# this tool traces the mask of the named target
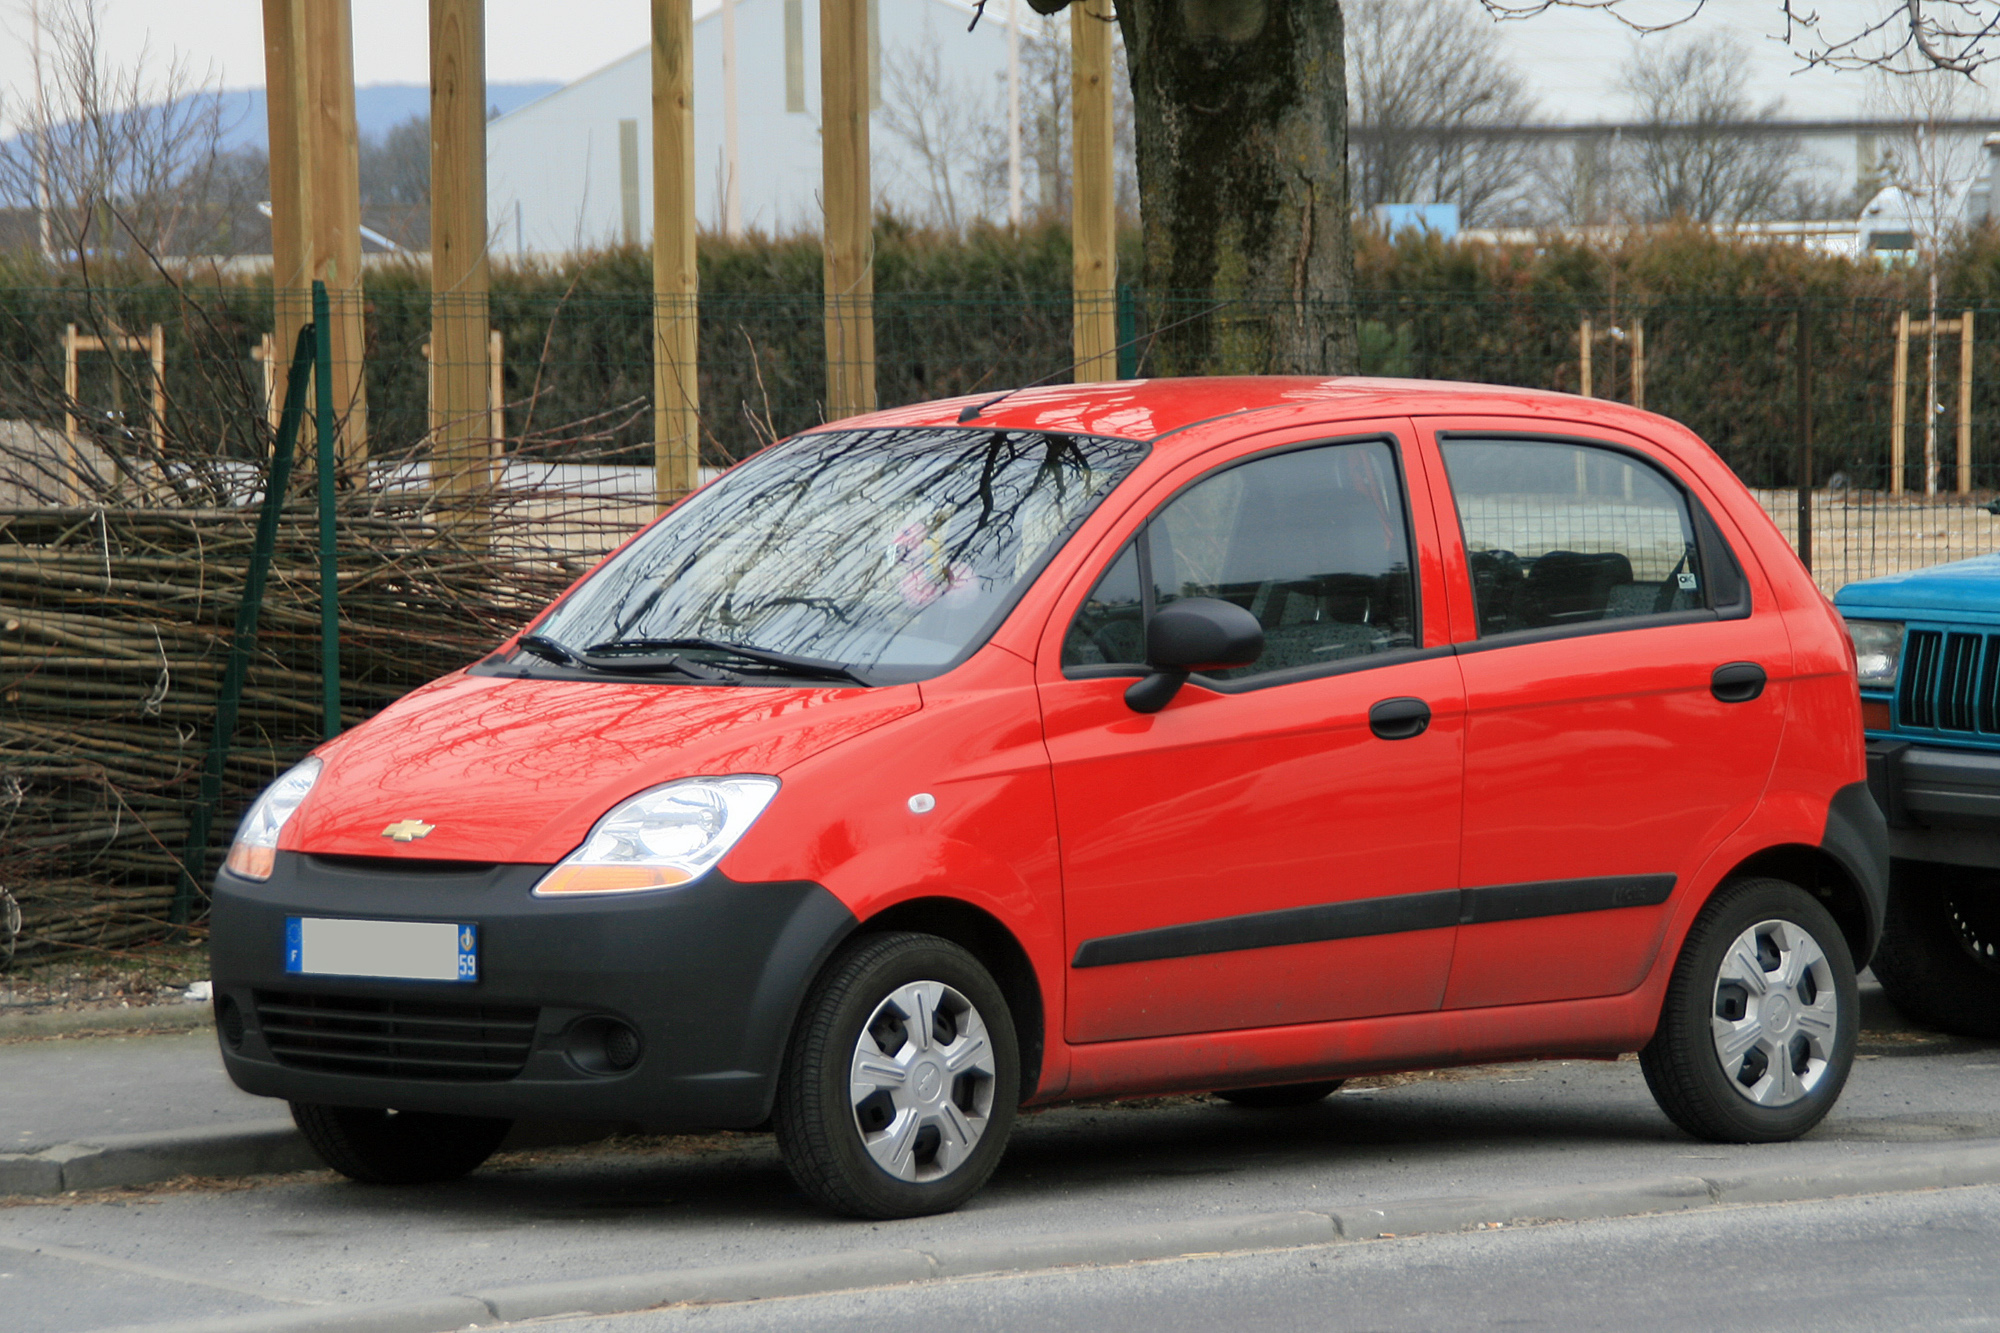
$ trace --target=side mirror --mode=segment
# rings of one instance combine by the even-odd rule
[[[1125,697],[1128,706],[1139,713],[1153,713],[1165,708],[1192,671],[1249,665],[1262,655],[1265,635],[1256,617],[1233,603],[1207,598],[1189,598],[1172,603],[1155,614],[1147,627],[1147,662],[1153,672],[1128,688]]]

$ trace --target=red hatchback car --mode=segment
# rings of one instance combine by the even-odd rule
[[[1858,1028],[1855,969],[1874,949],[1887,882],[1884,822],[1866,787],[1854,659],[1841,623],[1754,500],[1703,443],[1673,422],[1614,404],[1536,392],[1398,381],[1224,378],[1048,388],[898,409],[817,429],[765,449],[652,524],[489,658],[414,693],[291,770],[252,806],[214,890],[213,963],[223,1058],[240,1087],[284,1099],[327,1163],[361,1181],[438,1180],[476,1168],[517,1118],[599,1119],[663,1127],[773,1127],[801,1188],[837,1211],[880,1218],[956,1207],[992,1172],[1020,1105],[1204,1089],[1248,1107],[1307,1103],[1348,1075],[1538,1056],[1607,1057],[1634,1050],[1665,1113],[1695,1136],[1742,1141],[1796,1137],[1824,1116],[1847,1078]]]

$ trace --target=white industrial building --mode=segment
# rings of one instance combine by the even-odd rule
[[[821,224],[820,74],[818,8],[816,0],[735,0],[698,12],[694,27],[697,218],[713,230],[817,231]],[[650,240],[652,173],[650,52],[643,48],[567,86],[493,120],[487,125],[489,218],[497,257],[533,257]],[[877,200],[921,217],[937,171],[947,171],[964,222],[977,215],[1003,221],[1007,197],[974,179],[983,164],[971,150],[979,133],[989,153],[997,130],[1003,153],[1009,58],[1009,0],[993,0],[972,32],[973,9],[955,0],[870,0],[871,158]],[[883,125],[885,91],[905,120],[918,117],[933,140],[929,155]],[[724,56],[731,25],[735,52],[733,158]],[[1023,3],[1022,42],[1037,26]]]

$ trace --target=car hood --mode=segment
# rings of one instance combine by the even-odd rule
[[[1986,555],[1928,568],[1851,583],[1840,589],[1834,598],[1837,608],[1849,613],[1878,612],[1898,618],[1920,618],[1927,612],[1970,613],[1992,616],[2000,615],[2000,555]]]
[[[873,688],[716,687],[489,677],[460,674],[422,688],[319,751],[326,764],[313,791],[283,832],[281,848],[320,854],[516,863],[553,863],[579,845],[594,822],[619,800],[654,785],[689,776],[752,773],[777,775],[817,753],[921,708],[916,685]],[[398,844],[383,830],[407,820],[433,826],[419,840]]]

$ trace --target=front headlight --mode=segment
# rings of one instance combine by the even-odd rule
[[[688,779],[653,788],[623,801],[597,822],[581,847],[551,869],[532,891],[537,896],[611,893],[666,888],[690,882],[715,865],[753,824],[779,790],[779,779],[765,776]]]
[[[1885,689],[1894,687],[1898,672],[1904,637],[1904,625],[1899,622],[1864,620],[1847,620],[1847,629],[1856,652],[1859,681],[1862,686]]]
[[[311,791],[323,767],[321,759],[312,756],[285,773],[260,795],[243,818],[226,860],[228,870],[243,878],[260,881],[269,879],[275,867],[275,850],[280,832]]]

